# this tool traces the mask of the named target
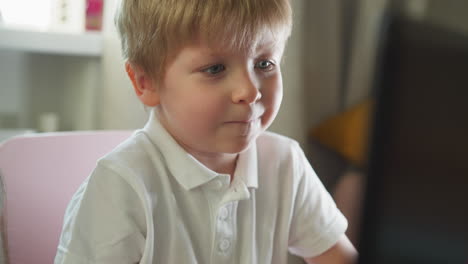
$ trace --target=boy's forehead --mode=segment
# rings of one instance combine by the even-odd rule
[[[279,31],[267,30],[257,34],[246,42],[241,45],[235,45],[236,38],[229,38],[229,36],[216,38],[215,39],[199,38],[195,42],[196,45],[203,48],[206,52],[214,55],[228,53],[241,53],[245,55],[251,55],[255,54],[259,52],[268,51],[282,51],[285,45],[288,36],[285,31]]]

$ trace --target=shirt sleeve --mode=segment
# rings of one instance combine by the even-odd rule
[[[89,178],[83,183],[75,194],[68,206],[65,214],[63,228],[54,264],[64,263],[68,264],[77,263],[111,263],[115,264],[122,263],[139,263],[144,250],[146,233],[145,218],[142,204],[137,194],[128,182],[111,169],[98,165]]]
[[[337,207],[335,203],[310,165],[301,148],[296,144],[294,148],[295,162],[295,179],[297,182],[297,187],[296,196],[294,202],[293,214],[291,222],[289,238],[289,251],[293,254],[306,258],[318,256],[336,244],[347,229],[347,221]]]

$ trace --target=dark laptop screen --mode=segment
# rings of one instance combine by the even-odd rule
[[[369,165],[360,246],[360,263],[400,264],[413,263],[468,264],[468,37],[441,27],[422,22],[416,22],[390,15],[385,19],[385,30],[383,30],[377,67],[375,87],[377,104],[374,119],[373,138],[370,143]]]

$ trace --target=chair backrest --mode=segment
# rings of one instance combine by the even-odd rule
[[[94,132],[70,132],[38,134],[13,138],[0,145],[0,167],[1,173],[4,178],[6,193],[6,213],[8,253],[11,263],[18,264],[41,263],[53,263],[62,226],[65,209],[75,191],[95,167],[97,160],[131,135],[132,131],[98,131]]]

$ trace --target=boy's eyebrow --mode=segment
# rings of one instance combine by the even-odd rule
[[[222,50],[224,49],[210,48],[204,48],[202,49],[197,51],[195,55],[204,56],[214,57],[213,58],[219,57],[223,55],[226,55],[226,52]]]
[[[271,52],[276,51],[276,49],[279,49],[281,45],[280,40],[274,39],[276,40],[270,40],[265,42],[263,41],[259,41],[253,44],[248,50],[244,50],[245,55],[250,56],[255,55],[253,54],[266,51]],[[231,54],[231,50],[229,48],[225,49],[221,47],[214,47],[212,48],[206,48],[197,51],[194,55],[198,57],[198,56],[209,57],[215,59],[222,57],[228,56]]]
[[[271,42],[264,43],[260,43],[257,45],[256,46],[256,51],[258,52],[260,50],[270,49],[270,50],[274,49],[278,46],[276,41],[269,41]]]
[[[257,51],[265,49],[275,50],[278,49],[284,49],[286,42],[286,40],[281,36],[272,36],[272,37],[265,39],[259,39],[255,44],[255,51]]]
[[[283,53],[284,49],[284,44],[279,40],[274,40],[264,43],[259,43],[259,45],[257,45],[255,52],[260,53],[264,52],[268,53],[272,53],[272,55],[278,55]]]

